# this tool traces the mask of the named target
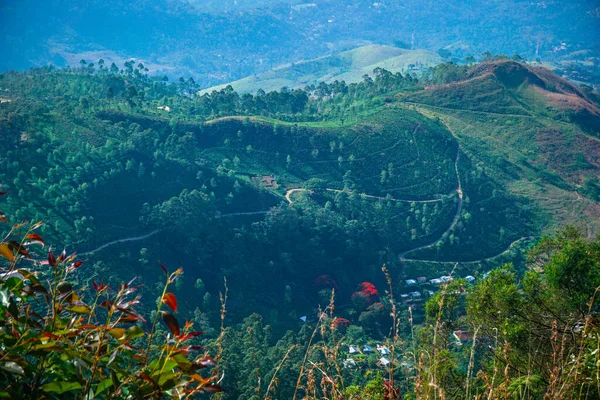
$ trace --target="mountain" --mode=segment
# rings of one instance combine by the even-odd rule
[[[45,220],[43,235],[87,256],[94,273],[117,280],[120,263],[132,266],[127,272],[143,274],[148,265],[168,253],[172,263],[194,266],[186,270],[186,287],[200,279],[214,296],[224,275],[231,289],[232,318],[239,320],[252,311],[274,310],[273,325],[283,330],[316,301],[314,281],[323,274],[336,278],[340,301],[347,301],[358,282],[368,279],[381,284],[380,265],[387,264],[395,282],[419,275],[481,274],[503,260],[518,263],[520,251],[536,236],[573,223],[592,237],[600,231],[600,199],[597,94],[584,92],[549,71],[510,60],[500,59],[469,67],[442,64],[421,79],[379,71],[373,78],[347,85],[341,82],[322,85],[310,92],[299,90],[240,95],[229,89],[199,96],[193,82],[168,83],[145,75],[141,67],[122,74],[104,68],[96,71],[86,66],[67,70],[41,69],[26,73],[0,74],[3,101],[0,106],[2,189],[13,193],[3,211],[18,219]],[[285,291],[294,292],[293,310],[280,301]],[[398,49],[378,48],[393,58]],[[449,83],[435,83],[440,79],[455,80]],[[265,296],[248,296],[259,291]]]
[[[400,2],[355,0],[281,1],[239,1],[183,0],[87,1],[84,8],[77,0],[24,1],[0,1],[0,46],[4,55],[0,61],[0,71],[49,65],[78,65],[81,59],[95,63],[102,59],[109,65],[114,61],[120,69],[129,58],[143,63],[150,71],[176,79],[191,76],[203,87],[210,87],[268,71],[277,66],[323,57],[368,44],[394,45],[443,53],[445,57],[460,60],[489,51],[495,54],[519,54],[527,58],[555,62],[567,73],[580,76],[580,70],[592,71],[598,59],[598,40],[600,28],[600,14],[596,0],[542,2],[485,0],[462,0],[442,3],[418,0]]]
[[[464,146],[465,150],[474,156],[481,168],[494,170],[494,176],[503,177],[511,192],[531,198],[550,214],[556,224],[573,223],[584,229],[590,238],[598,233],[598,183],[600,144],[600,112],[597,95],[586,93],[569,82],[545,69],[507,60],[479,64],[469,71],[463,81],[429,87],[419,92],[398,95],[402,101],[431,117],[440,119]]]
[[[230,85],[239,93],[249,92],[253,93],[260,89],[265,91],[278,90],[284,87],[292,89],[299,88],[309,85],[316,85],[320,82],[330,83],[336,80],[348,83],[355,83],[361,81],[364,75],[372,75],[375,68],[382,68],[395,73],[418,73],[443,62],[443,58],[437,54],[424,50],[409,50],[383,45],[368,45],[351,50],[311,60],[284,65],[265,72],[229,83],[202,90],[200,93],[207,93],[213,90],[220,90]]]
[[[480,374],[460,371],[501,371],[494,362],[511,362],[498,386],[490,385],[489,397],[511,397],[525,385],[540,393],[556,386],[543,384],[579,357],[596,363],[598,346],[586,333],[599,327],[592,298],[598,285],[598,242],[588,241],[600,232],[600,152],[598,94],[587,87],[581,88],[543,68],[502,57],[489,57],[488,61],[472,65],[440,64],[419,76],[378,69],[372,75],[352,84],[337,80],[302,89],[237,94],[231,87],[199,95],[199,85],[190,79],[172,82],[147,74],[145,66],[128,63],[124,71],[86,64],[71,68],[46,67],[0,74],[0,180],[2,244],[0,261],[10,276],[5,282],[2,321],[19,322],[1,338],[13,354],[2,370],[12,394],[33,390],[13,378],[30,379],[34,356],[60,366],[50,378],[35,370],[46,382],[41,389],[59,398],[86,390],[86,376],[60,356],[48,358],[44,351],[99,360],[94,396],[117,395],[116,379],[145,394],[174,389],[175,370],[186,371],[196,382],[209,382],[195,372],[216,363],[212,359],[180,356],[200,348],[220,363],[213,380],[229,390],[222,398],[252,397],[276,378],[279,398],[293,398],[307,360],[344,378],[349,399],[379,388],[379,399],[387,387],[378,373],[387,359],[402,363],[395,377],[402,393],[416,393],[412,377],[425,378],[427,393],[461,393],[465,380],[480,379],[473,387],[488,388]],[[389,47],[367,47],[344,55],[358,69],[412,54]],[[158,355],[166,362],[141,361],[138,340],[151,334],[166,341]],[[107,351],[77,338],[95,331],[109,331]],[[578,360],[575,379],[593,383],[596,371]],[[140,315],[153,316],[154,301],[139,304],[139,294],[165,305],[149,328]],[[39,318],[40,294],[52,293],[48,318]],[[438,383],[425,374],[441,365],[450,365]],[[114,296],[122,320],[112,320],[112,300],[103,296]],[[387,345],[392,352],[367,350],[362,344]],[[35,332],[44,338],[21,342],[22,332]],[[322,393],[345,385],[322,380]],[[533,242],[561,230],[556,239],[546,238],[529,254]],[[564,346],[564,364],[557,364],[557,346]],[[18,221],[43,221],[28,230]],[[48,254],[48,247],[66,250],[58,257]],[[560,230],[572,224],[584,234],[582,238],[572,229]],[[18,254],[24,267],[12,268]],[[339,366],[337,355],[341,354],[348,367]],[[53,278],[49,291],[40,284]],[[351,351],[355,343],[364,353]],[[206,386],[213,393],[222,387]]]

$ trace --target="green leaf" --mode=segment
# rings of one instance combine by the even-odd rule
[[[5,281],[5,285],[9,288],[11,289],[11,291],[15,292],[15,290],[20,290],[24,287],[24,283],[22,279],[18,277],[11,277]]]
[[[113,386],[113,380],[109,378],[102,381],[97,385],[95,394],[97,396],[108,389]]]
[[[131,339],[135,339],[144,336],[145,334],[144,330],[138,326],[130,326],[132,327],[128,328],[125,334],[125,338],[130,340]]]
[[[12,397],[8,392],[0,391],[0,398],[8,398],[10,399]]]
[[[0,365],[0,369],[1,368],[12,373],[18,374],[21,375],[25,375],[25,372],[23,368],[18,364],[14,362],[10,361],[11,362],[6,362]]]
[[[171,357],[177,362],[177,363],[180,368],[185,371],[186,371],[190,370],[192,366],[192,362],[186,358],[184,354],[178,353]]]
[[[80,305],[74,305],[70,307],[67,308],[67,310],[78,314],[84,314],[88,315],[91,314],[91,310],[88,305],[82,304],[78,304]]]
[[[47,392],[54,392],[58,394],[61,394],[69,391],[81,389],[82,385],[78,382],[74,382],[56,381],[58,382],[53,382],[42,385],[42,389]]]
[[[164,371],[160,376],[157,383],[160,388],[164,390],[167,390],[175,386],[177,375],[178,377],[177,373],[169,371]]]

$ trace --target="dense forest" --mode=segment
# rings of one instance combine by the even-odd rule
[[[377,69],[357,83],[338,81],[291,90],[238,94],[230,87],[201,95],[195,80],[150,76],[143,63],[81,60],[79,67],[60,69],[49,67],[0,74],[0,172],[3,231],[0,335],[11,351],[1,350],[2,378],[10,385],[2,395],[17,398],[45,391],[46,396],[96,397],[190,395],[217,391],[222,398],[542,398],[578,398],[576,393],[598,396],[596,289],[598,285],[599,181],[599,96],[589,86],[577,87],[543,68],[489,53],[481,64],[441,64],[418,76]],[[42,371],[50,365],[65,383],[54,385]],[[143,361],[134,357],[137,348],[146,349]],[[65,355],[42,359],[49,349]],[[142,304],[130,295],[138,291],[145,295]],[[194,360],[190,354],[205,346]]]

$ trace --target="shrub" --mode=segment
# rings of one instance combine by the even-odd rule
[[[219,392],[224,390],[216,383],[216,371],[208,372],[215,362],[202,353],[202,347],[188,343],[202,332],[192,332],[192,324],[187,322],[182,328],[174,314],[177,310],[177,298],[167,289],[183,269],[170,273],[161,265],[166,276],[164,290],[150,329],[144,329],[146,319],[135,310],[140,301],[139,286],[133,286],[133,280],[116,288],[100,283],[92,282],[93,289],[76,283],[77,278],[85,269],[83,261],[78,260],[76,254],[67,255],[66,250],[56,257],[50,248],[44,261],[34,259],[32,246],[45,246],[44,240],[36,231],[43,224],[39,222],[34,224],[15,224],[0,242],[0,357],[0,397],[16,399],[25,398],[87,399],[128,398],[180,398],[200,392]],[[159,315],[171,333],[159,334],[156,328]],[[31,263],[31,267],[20,267],[24,258]],[[174,312],[162,310],[164,303]],[[1,212],[2,222],[8,222]]]

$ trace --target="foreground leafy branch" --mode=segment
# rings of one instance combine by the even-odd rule
[[[93,399],[130,398],[185,398],[201,392],[220,392],[224,390],[216,382],[215,373],[209,372],[214,363],[203,351],[202,346],[190,344],[191,339],[203,334],[192,330],[192,324],[186,322],[182,329],[174,313],[177,309],[177,298],[167,290],[183,269],[170,273],[161,265],[166,275],[166,282],[154,321],[149,331],[144,329],[146,319],[135,310],[140,301],[139,286],[133,286],[134,280],[114,288],[102,283],[92,282],[93,287],[81,287],[74,283],[84,264],[75,254],[67,255],[66,250],[57,256],[49,249],[45,260],[34,260],[29,251],[30,246],[46,246],[44,239],[35,232],[43,223],[13,225],[0,244],[0,362],[0,398],[20,399],[25,398]],[[156,329],[159,314],[170,332],[166,335],[159,335]],[[163,302],[174,312],[161,310]],[[4,214],[0,214],[4,223],[8,223]],[[26,260],[31,266],[22,267]]]

